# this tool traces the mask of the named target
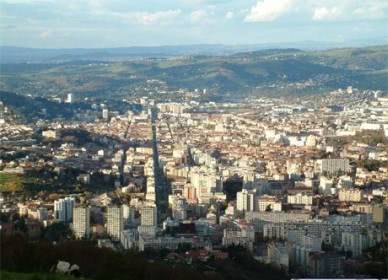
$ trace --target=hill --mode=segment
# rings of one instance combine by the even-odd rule
[[[351,85],[361,89],[388,90],[388,45],[363,48],[350,48],[334,49],[323,51],[304,51],[296,49],[273,49],[222,55],[201,55],[158,58],[144,58],[132,60],[123,59],[119,61],[110,62],[94,61],[76,61],[60,63],[33,64],[29,63],[15,64],[1,64],[0,89],[23,94],[29,94],[40,96],[55,94],[63,95],[68,92],[90,96],[98,95],[109,96],[113,99],[117,96],[130,95],[139,87],[144,87],[147,80],[156,79],[166,82],[170,87],[191,89],[198,88],[206,88],[219,96],[232,95],[237,98],[245,94],[264,92],[268,89],[285,93],[317,92],[345,87]]]
[[[29,120],[41,117],[42,118],[50,119],[59,118],[64,118],[68,119],[74,117],[74,112],[71,105],[65,104],[60,104],[56,102],[51,101],[41,97],[32,97],[28,96],[18,95],[14,93],[2,91],[0,89],[0,101],[10,107],[19,117],[23,117],[24,120]]]

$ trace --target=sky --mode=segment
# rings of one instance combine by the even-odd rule
[[[388,0],[138,0],[0,0],[0,45],[43,48],[88,48],[201,44],[221,44],[234,45],[312,41],[323,42],[341,42],[386,40],[388,36]]]

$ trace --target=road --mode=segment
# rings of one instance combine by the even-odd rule
[[[158,115],[157,111],[154,107],[151,111],[152,138],[153,158],[153,166],[155,181],[156,199],[156,203],[158,210],[158,216],[160,221],[166,218],[168,207],[168,196],[170,192],[170,186],[167,179],[159,165],[159,153],[158,148],[157,129],[156,124],[157,126],[157,121]]]

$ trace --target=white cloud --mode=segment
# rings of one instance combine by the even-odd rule
[[[119,17],[121,17],[127,21],[132,23],[144,25],[160,24],[164,24],[171,23],[175,18],[181,14],[181,10],[177,9],[178,10],[170,10],[151,12],[133,12],[122,14],[124,13],[114,13]]]
[[[256,5],[252,7],[249,13],[245,18],[245,21],[250,22],[268,22],[273,21],[288,11],[292,6],[294,2],[293,0],[261,0],[256,3]]]
[[[345,20],[353,20],[351,21],[370,19],[370,20],[383,18],[387,15],[388,11],[388,1],[382,0],[344,0],[340,1],[328,0],[323,1],[319,1],[318,5],[312,7],[313,16],[312,17],[313,20],[322,21],[327,21],[334,20],[338,21]]]
[[[3,3],[12,4],[37,4],[48,3],[52,3],[56,1],[50,0],[4,0]]]
[[[187,5],[191,5],[195,6],[202,5],[208,4],[206,5],[217,4],[223,4],[227,2],[231,2],[232,0],[198,0],[178,0],[181,2]]]
[[[39,34],[39,37],[42,39],[48,39],[51,35],[51,31],[47,30],[48,31],[44,31]]]
[[[366,1],[354,8],[352,12],[352,16],[355,16],[356,18],[369,19],[377,19],[384,18],[388,13],[388,1],[378,1],[368,0],[370,1]]]
[[[245,17],[245,22],[270,22],[275,20],[287,13],[292,12],[301,17],[307,17],[311,14],[311,19],[315,21],[334,21],[349,20],[351,21],[381,19],[387,17],[388,13],[388,0],[257,0],[256,4],[248,11]]]
[[[234,13],[232,11],[228,11],[225,15],[225,18],[228,19],[232,19],[234,17]]]
[[[88,0],[86,3],[89,8],[93,10],[100,10],[106,8],[107,3],[105,1],[101,0]]]
[[[196,10],[191,13],[190,18],[192,22],[200,22],[206,20],[208,17],[208,13],[204,10]]]
[[[330,20],[338,18],[341,14],[341,12],[339,8],[335,7],[327,8],[329,7],[318,7],[314,9],[314,11],[312,19],[315,20],[319,21],[324,20]]]

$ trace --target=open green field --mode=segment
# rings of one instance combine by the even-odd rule
[[[23,188],[23,178],[21,175],[8,173],[0,173],[0,192],[10,192],[21,191]]]

